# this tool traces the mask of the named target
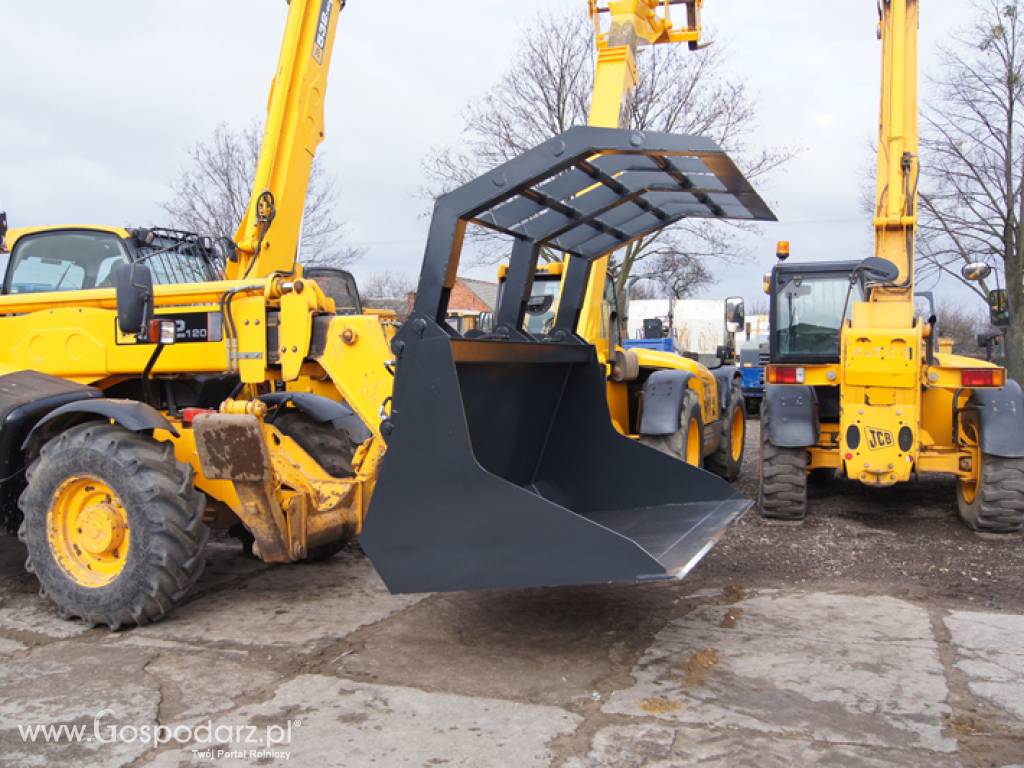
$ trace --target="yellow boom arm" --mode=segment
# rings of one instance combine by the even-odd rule
[[[252,192],[246,213],[236,233],[237,261],[228,264],[227,277],[233,279],[264,277],[277,272],[288,273],[294,270],[301,232],[301,224],[314,154],[324,136],[324,105],[329,67],[338,17],[346,0],[290,0],[284,38],[269,96],[265,126]]]
[[[900,269],[896,287],[889,287],[874,291],[875,299],[883,301],[913,301],[914,241],[917,221],[918,155],[918,119],[917,74],[919,9],[918,0],[885,0],[880,4],[881,14],[879,33],[882,41],[882,85],[878,150],[877,184],[875,207],[875,256],[889,260]]]
[[[595,28],[595,37],[598,54],[589,120],[591,127],[622,128],[623,112],[628,98],[638,84],[636,55],[638,46],[682,42],[689,42],[693,48],[698,46],[701,34],[700,15],[703,0],[681,3],[662,0],[611,0],[607,9],[598,8],[596,0],[589,0],[590,12]],[[609,257],[604,256],[593,263],[579,326],[579,333],[596,346],[600,357],[607,359],[611,351],[605,322],[602,316],[602,298],[606,288]],[[688,12],[687,27],[677,27],[671,20],[670,5],[686,4]],[[607,12],[611,15],[608,31],[602,31],[601,16]]]

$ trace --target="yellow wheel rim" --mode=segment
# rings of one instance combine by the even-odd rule
[[[961,495],[967,504],[972,504],[977,497],[981,467],[981,453],[976,428],[973,424],[966,424],[961,429],[961,441],[971,454],[972,475],[968,477],[961,477],[959,483]]]
[[[54,491],[47,516],[47,529],[50,548],[55,560],[70,578],[79,585],[93,588],[102,587],[114,581],[125,567],[130,545],[130,536],[127,513],[118,496],[109,485],[92,476],[75,476],[66,480]]]
[[[734,462],[738,462],[742,454],[745,437],[745,420],[741,411],[738,407],[733,416],[731,428],[730,445],[731,457]]]
[[[686,462],[693,466],[699,466],[701,455],[701,447],[702,437],[696,419],[690,419],[687,431]]]

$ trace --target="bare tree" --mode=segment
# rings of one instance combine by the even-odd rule
[[[751,300],[745,308],[746,317],[751,317],[759,315],[769,315],[770,311],[770,305],[769,298],[764,296],[759,296],[758,298]]]
[[[414,291],[416,287],[414,279],[404,273],[391,270],[372,274],[361,286],[361,292],[364,297],[376,299],[404,300],[410,292]]]
[[[659,252],[652,252],[645,255],[642,272],[632,277],[658,286],[657,297],[671,297],[675,299],[683,299],[694,295],[705,287],[714,283],[713,275],[704,260],[687,253],[680,253],[672,249],[657,248]],[[631,288],[630,295],[635,294],[635,288]]]
[[[478,101],[467,106],[463,131],[458,144],[433,150],[423,163],[430,183],[427,192],[435,196],[462,183],[573,126],[587,123],[595,63],[592,26],[580,13],[554,14],[543,14],[535,26],[526,31],[509,71]],[[683,46],[659,45],[641,49],[638,58],[640,81],[625,110],[625,122],[630,128],[705,135],[715,139],[735,158],[748,177],[756,180],[781,165],[794,154],[789,149],[753,147],[757,104],[742,82],[730,79],[724,71],[725,52],[719,45],[693,53]],[[678,271],[707,260],[738,261],[746,256],[734,234],[741,226],[693,219],[631,244],[614,255],[611,266],[618,295],[624,298],[640,263],[650,259],[679,260]],[[508,254],[487,244],[480,248],[482,260],[496,262]],[[543,254],[549,258],[559,258],[559,254]],[[705,272],[710,283],[710,267]]]
[[[977,342],[978,336],[989,330],[988,315],[978,307],[970,308],[962,306],[952,305],[943,308],[938,314],[938,329],[940,337],[953,339],[953,353],[971,356],[979,356],[981,352]]]
[[[217,236],[233,235],[243,217],[248,204],[259,155],[263,129],[257,122],[238,132],[223,123],[207,138],[198,142],[188,149],[189,165],[172,185],[173,198],[162,205],[178,228]],[[336,179],[325,170],[318,157],[313,163],[303,219],[300,247],[300,260],[306,265],[347,266],[358,260],[362,254],[359,249],[345,245],[343,238],[345,226],[336,216],[337,200]]]
[[[936,95],[923,115],[921,215],[919,245],[919,275],[949,276],[963,283],[984,299],[993,283],[964,281],[959,274],[963,264],[974,261],[987,261],[1009,290],[1013,319],[1007,334],[1007,365],[1012,377],[1024,381],[1024,188],[1024,23],[1021,0],[974,0],[976,17],[969,26],[951,36],[952,43],[940,49],[942,73],[930,81]]]

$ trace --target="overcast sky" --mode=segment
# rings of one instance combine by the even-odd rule
[[[108,0],[98,4],[53,0],[46,3],[5,3],[0,58],[4,96],[0,119],[0,206],[9,212],[11,226],[64,223],[159,224],[165,219],[159,206],[185,161],[185,149],[224,122],[241,127],[263,113],[287,8],[284,0]],[[541,8],[585,10],[584,0],[430,0],[350,0],[339,23],[326,112],[325,163],[340,180],[340,217],[349,223],[348,238],[367,252],[354,271],[360,279],[387,268],[418,275],[426,226],[425,203],[419,196],[421,162],[429,147],[457,140],[464,106],[485,91],[506,69],[520,33]],[[705,21],[713,39],[727,50],[731,71],[747,80],[759,103],[762,141],[803,148],[798,159],[758,187],[780,218],[749,243],[753,257],[740,268],[718,268],[715,295],[742,294],[750,302],[760,299],[760,275],[772,265],[776,239],[790,239],[795,259],[861,258],[870,254],[870,229],[858,203],[878,114],[879,49],[875,0],[706,0]],[[922,11],[922,72],[934,66],[936,44],[965,21],[963,0],[924,0]],[[493,268],[473,271],[475,276],[493,278]]]

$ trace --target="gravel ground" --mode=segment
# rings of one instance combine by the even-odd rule
[[[323,564],[270,567],[242,555],[237,545],[216,541],[195,595],[163,623],[116,633],[59,619],[23,570],[24,552],[16,538],[0,539],[0,767],[60,766],[113,768],[276,765],[369,766],[705,767],[902,766],[1024,767],[1024,608],[1021,591],[1022,538],[982,539],[965,530],[956,519],[953,483],[931,479],[878,493],[839,480],[814,487],[808,520],[802,524],[770,524],[751,511],[683,583],[398,596],[388,594],[367,559],[355,545]],[[756,493],[756,425],[753,421],[741,488]],[[27,726],[84,727],[84,737],[32,738]],[[158,744],[136,737],[141,727],[174,729],[175,738]],[[229,729],[210,739],[204,725]]]
[[[917,482],[876,490],[842,478],[810,483],[808,517],[802,524],[763,520],[754,509],[732,528],[717,548],[708,556],[695,576],[714,583],[726,578],[747,586],[812,586],[909,597],[941,603],[961,603],[997,609],[1024,610],[1024,538],[1021,534],[979,536],[963,526],[956,512],[956,481],[942,476],[926,476]],[[758,491],[757,459],[760,434],[756,419],[749,422],[743,474],[736,485],[754,500]]]

